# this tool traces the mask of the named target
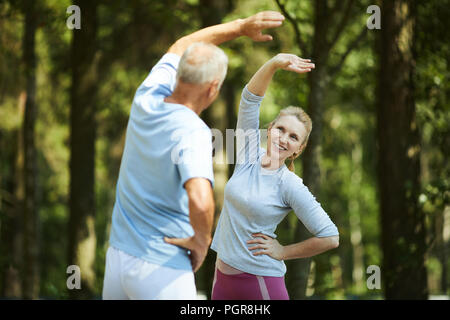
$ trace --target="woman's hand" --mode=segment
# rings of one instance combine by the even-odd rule
[[[310,71],[315,68],[315,64],[311,63],[311,59],[304,59],[297,56],[293,54],[288,54],[280,53],[273,57],[270,61],[277,69],[281,69],[298,73],[305,73]]]
[[[268,86],[275,72],[279,69],[281,69],[295,72],[300,74],[308,72],[315,68],[314,62],[312,64],[310,59],[303,59],[293,54],[288,54],[280,53],[275,56],[265,63],[254,75],[249,82],[247,86],[248,90],[252,93],[259,96],[264,96]]]
[[[266,235],[260,233],[252,234],[255,239],[247,241],[247,244],[256,244],[255,246],[247,248],[250,250],[254,250],[263,249],[252,253],[254,256],[263,255],[263,254],[268,255],[273,258],[277,260],[283,260],[283,256],[284,248],[277,240]]]

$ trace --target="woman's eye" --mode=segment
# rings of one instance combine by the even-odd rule
[[[297,141],[298,140],[297,136],[293,135],[291,135],[291,138]]]

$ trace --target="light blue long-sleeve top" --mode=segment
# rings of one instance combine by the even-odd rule
[[[237,146],[237,163],[233,174],[225,187],[223,208],[216,228],[211,247],[218,254],[218,258],[227,264],[244,272],[262,276],[284,276],[286,269],[285,263],[266,255],[254,256],[248,248],[247,241],[253,239],[252,234],[262,233],[276,239],[275,231],[277,226],[285,217],[292,210],[309,231],[316,237],[326,237],[338,235],[338,229],[321,206],[303,183],[302,179],[283,165],[278,170],[266,170],[261,165],[261,159],[266,151],[260,147],[259,118],[259,108],[263,98],[253,94],[245,87],[242,93],[238,117],[236,135],[238,141]]]

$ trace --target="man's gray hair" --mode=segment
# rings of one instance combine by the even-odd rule
[[[215,80],[219,80],[219,87],[220,87],[227,73],[228,59],[222,49],[212,44],[199,42],[193,44],[188,47],[182,56],[179,65],[177,73],[177,81],[180,80],[185,83],[200,84],[211,82]]]

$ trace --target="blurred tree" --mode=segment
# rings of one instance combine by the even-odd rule
[[[7,298],[18,298],[22,297],[21,271],[23,258],[22,242],[23,238],[23,229],[22,225],[23,211],[24,186],[23,163],[23,131],[15,129],[10,132],[0,132],[0,148],[2,151],[0,155],[2,167],[0,177],[1,186],[0,193],[0,207],[1,225],[0,236],[1,234],[0,247],[1,257],[0,263],[1,289],[0,294]],[[25,92],[19,96],[19,114],[22,119],[25,107]]]
[[[281,11],[294,28],[296,43],[304,58],[311,58],[315,65],[314,71],[308,74],[309,92],[307,106],[307,111],[313,123],[313,129],[309,137],[308,146],[302,156],[303,164],[303,178],[307,186],[314,195],[318,196],[320,192],[320,167],[322,131],[322,119],[327,88],[332,79],[341,68],[349,54],[356,48],[367,33],[366,25],[362,23],[357,35],[349,41],[347,37],[343,37],[345,31],[360,15],[355,15],[356,5],[353,0],[342,1],[334,1],[333,6],[330,1],[324,0],[313,1],[310,7],[301,11],[298,5],[294,14],[291,12],[295,9],[288,9],[288,1],[275,0]],[[310,268],[311,258],[293,260],[290,264],[289,272],[290,284],[290,293],[294,299],[304,299],[306,295],[307,282]],[[311,236],[302,223],[298,223],[293,242],[300,242]],[[347,42],[346,51],[339,55],[338,58],[332,59],[336,54],[336,45],[341,38],[345,38]],[[311,39],[306,40],[305,35],[308,28],[314,30]],[[321,270],[320,262],[317,267]],[[307,17],[308,13],[313,18]]]
[[[17,72],[23,69],[23,51],[24,35],[22,31],[24,9],[21,3],[9,1],[0,2],[0,56],[0,151],[0,280],[0,296],[8,298],[22,298],[22,280],[21,273],[23,256],[22,243],[23,230],[22,226],[24,190],[23,159],[24,150],[23,145],[24,141],[22,124],[24,117],[25,102],[26,94],[23,84],[24,72]],[[11,66],[18,66],[12,69]]]
[[[74,229],[85,230],[86,242],[79,238],[76,250],[85,250],[90,256],[80,272],[83,277],[89,276],[90,269],[96,273],[91,295],[79,292],[79,297],[100,297],[102,288],[109,226],[130,106],[134,92],[156,62],[176,39],[201,27],[249,15],[262,10],[281,10],[274,0],[217,1],[191,0],[133,0],[97,1],[97,31],[94,39],[78,33],[93,30],[81,3],[82,30],[70,30],[66,27],[67,7],[72,4],[71,0],[34,1],[39,12],[34,46],[39,62],[36,66],[36,104],[40,109],[35,121],[35,157],[37,168],[34,178],[37,192],[41,246],[40,255],[40,298],[62,299],[70,296],[66,287],[69,237],[74,244]],[[375,91],[377,62],[371,41],[381,31],[369,30],[367,40],[363,38],[369,1],[300,1],[278,0],[289,15],[283,27],[273,30],[274,40],[267,43],[255,43],[243,37],[221,46],[229,56],[229,69],[218,100],[203,116],[213,129],[235,128],[239,96],[244,85],[261,64],[278,52],[292,52],[310,59],[320,33],[327,33],[325,44],[336,41],[327,58],[316,64],[316,69],[326,64],[324,87],[322,94],[320,157],[320,190],[316,195],[340,230],[340,247],[313,258],[314,266],[308,278],[308,296],[321,299],[362,298],[379,298],[380,290],[368,290],[364,285],[365,268],[369,265],[381,265],[379,202],[376,192],[376,120]],[[449,154],[450,38],[450,5],[449,0],[432,0],[418,3],[414,46],[416,67],[413,73],[417,120],[420,136],[421,188],[419,202],[424,213],[427,230],[427,250],[428,286],[430,294],[448,294],[450,258]],[[0,297],[22,298],[24,248],[22,241],[25,188],[24,160],[24,117],[27,85],[24,69],[25,6],[29,0],[0,0]],[[92,198],[77,195],[91,204],[79,203],[78,221],[69,217],[69,200],[70,170],[70,108],[75,93],[93,100],[77,100],[82,105],[72,110],[74,117],[95,116],[95,153],[94,188],[90,177],[79,184]],[[288,73],[277,73],[265,97],[261,111],[261,127],[270,122],[282,106],[311,104],[312,79]],[[77,119],[78,159],[72,158],[73,167],[84,168],[92,149],[91,136],[81,139],[81,133],[93,124]],[[215,255],[213,254],[196,275],[197,287],[209,297]],[[232,174],[234,165],[225,166],[215,163],[217,213],[220,212],[226,173]],[[276,232],[281,243],[292,243],[299,219],[291,213]],[[290,280],[298,275],[288,260],[287,285],[291,294],[298,283]],[[409,44],[409,27],[402,25],[399,43]],[[92,230],[93,220],[80,210],[93,204],[96,208],[87,214],[95,219],[95,239]],[[70,59],[76,35],[78,40],[77,65]],[[78,73],[77,91],[71,91],[72,70]],[[309,174],[307,169],[296,166],[297,173]],[[323,15],[316,19],[319,5]],[[394,90],[401,95],[408,90]],[[398,247],[393,241],[391,245],[396,251]],[[413,254],[406,259],[417,259]],[[400,220],[406,228],[412,227]],[[94,267],[88,264],[95,259]]]
[[[427,271],[425,267],[426,235],[424,216],[418,205],[418,198],[420,190],[420,146],[418,126],[416,120],[413,76],[415,71],[414,32],[416,17],[414,2],[407,0],[383,0],[382,5],[382,16],[377,49],[379,57],[379,73],[377,93],[378,174],[381,218],[381,244],[383,252],[383,261],[382,274],[386,299],[428,299],[427,280]]]
[[[449,68],[450,62],[450,35],[447,31],[450,27],[450,0],[421,2],[417,3],[417,16],[415,49],[417,53],[415,79],[417,118],[421,135],[421,176],[422,188],[419,200],[421,207],[426,217],[427,227],[428,248],[427,257],[428,263],[435,256],[440,265],[438,272],[428,269],[430,294],[447,294],[450,287],[449,268],[450,236],[450,163],[448,159],[450,144],[450,76]],[[437,288],[430,288],[433,283],[437,283]]]
[[[96,253],[94,176],[95,164],[96,111],[98,83],[98,53],[96,41],[97,37],[97,1],[82,0],[73,2],[81,8],[81,30],[74,29],[73,34],[71,52],[71,63],[72,81],[71,85],[70,142],[71,155],[70,160],[70,199],[69,203],[70,213],[68,224],[69,236],[68,265],[78,265],[81,270],[81,290],[70,290],[71,298],[92,298],[94,292],[95,278],[94,265]]]
[[[35,42],[37,26],[37,12],[38,4],[34,1],[25,1],[23,9],[25,17],[24,40],[23,44],[24,56],[24,67],[26,83],[26,97],[23,127],[24,167],[24,182],[25,192],[22,223],[23,223],[23,268],[22,272],[23,290],[23,297],[27,299],[37,299],[39,296],[40,275],[39,256],[39,245],[38,224],[39,220],[37,206],[37,156],[35,142],[35,128],[37,111],[36,96],[36,61]]]
[[[225,137],[225,129],[229,127],[228,118],[233,119],[234,109],[234,92],[230,81],[224,81],[221,90],[220,99],[211,106],[202,112],[201,117],[211,129],[218,129],[222,133],[222,137]],[[200,28],[204,28],[221,23],[224,17],[233,10],[234,6],[233,0],[222,1],[220,0],[200,0],[197,7],[199,14],[201,24]],[[214,191],[216,221],[222,209],[224,187],[229,175],[228,170],[229,168],[220,161],[214,161],[214,173],[216,181]],[[208,299],[210,299],[212,290],[212,284],[214,276],[215,262],[215,254],[210,250],[201,269],[198,274],[199,282],[198,288],[205,292]],[[215,159],[222,159],[225,149],[220,150],[215,150]]]

